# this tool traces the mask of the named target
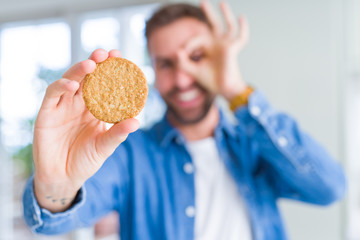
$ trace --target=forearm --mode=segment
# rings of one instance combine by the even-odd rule
[[[326,150],[326,149],[308,135],[300,130],[296,125],[288,126],[287,130],[284,126],[282,134],[274,133],[270,133],[268,128],[263,137],[259,136],[261,141],[259,149],[261,157],[270,166],[272,170],[269,174],[279,197],[285,197],[323,205],[329,204],[341,198],[344,194],[346,187],[346,183],[344,173],[342,168]],[[290,127],[293,130],[289,131]]]
[[[279,196],[287,197],[320,204],[327,204],[343,196],[346,183],[344,174],[342,169],[339,165],[326,150],[311,137],[301,130],[294,119],[285,114],[275,111],[260,94],[256,91],[250,99],[248,106],[236,111],[236,115],[239,121],[240,128],[246,131],[252,142],[257,145],[258,155],[266,165],[265,169],[266,173],[272,180],[275,190]]]

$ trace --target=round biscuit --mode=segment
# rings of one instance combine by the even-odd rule
[[[97,64],[95,71],[85,76],[82,91],[84,100],[87,108],[97,119],[110,123],[116,123],[128,118],[132,118],[138,115],[145,105],[148,93],[148,89],[146,79],[141,69],[129,60],[121,58],[113,57]]]

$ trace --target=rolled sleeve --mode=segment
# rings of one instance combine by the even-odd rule
[[[306,201],[319,204],[328,204],[340,198],[344,195],[346,186],[345,176],[342,168],[322,146],[310,136],[301,130],[296,121],[291,117],[272,108],[261,92],[255,91],[250,97],[247,106],[236,110],[235,115],[239,122],[240,128],[247,133],[248,137],[258,145],[260,157],[264,160],[267,166],[267,173],[274,183],[274,187],[280,196]]]
[[[24,193],[23,198],[23,205],[24,217],[25,221],[29,227],[33,232],[41,232],[45,234],[55,234],[64,232],[64,229],[73,227],[69,224],[66,224],[66,222],[71,222],[70,219],[74,217],[76,211],[84,204],[86,196],[86,190],[84,186],[81,187],[75,198],[73,203],[69,209],[63,212],[53,213],[46,209],[40,207],[34,194],[33,177],[31,177],[27,183]],[[52,230],[47,231],[47,228]]]

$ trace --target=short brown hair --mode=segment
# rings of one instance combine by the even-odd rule
[[[148,41],[151,34],[156,30],[162,27],[182,18],[188,17],[193,18],[205,23],[210,27],[210,24],[201,8],[196,6],[185,3],[179,3],[175,4],[168,4],[158,9],[146,23],[145,35]]]

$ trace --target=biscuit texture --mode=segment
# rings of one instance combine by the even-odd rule
[[[83,85],[82,93],[87,109],[98,119],[110,123],[116,123],[128,118],[132,118],[138,115],[145,105],[148,93],[148,89],[146,79],[140,68],[130,61],[122,58],[116,58],[114,57],[97,64],[97,66],[94,72],[86,75]]]

